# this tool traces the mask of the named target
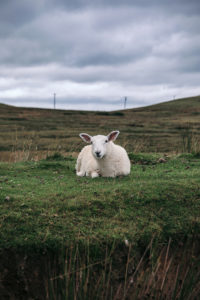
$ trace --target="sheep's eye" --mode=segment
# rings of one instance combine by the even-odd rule
[[[108,143],[108,140],[106,140],[105,143]]]

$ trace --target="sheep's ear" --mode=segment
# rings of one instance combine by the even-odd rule
[[[91,142],[91,138],[93,138],[91,136],[85,133],[83,133],[79,134],[79,135],[84,142],[89,143]]]
[[[112,131],[108,136],[108,141],[112,141],[116,140],[116,139],[118,136],[120,132],[118,131]]]

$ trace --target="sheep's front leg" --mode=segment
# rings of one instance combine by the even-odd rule
[[[91,177],[94,178],[99,177],[99,173],[95,171],[94,171],[92,172],[91,173]]]
[[[76,175],[81,177],[85,176],[85,172],[81,171],[80,172],[76,172]]]

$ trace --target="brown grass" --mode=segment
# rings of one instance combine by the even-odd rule
[[[62,110],[34,109],[14,107],[0,104],[0,160],[5,160],[6,155],[8,155],[8,160],[15,160],[31,159],[41,157],[49,152],[54,152],[58,151],[62,153],[79,152],[83,144],[79,137],[79,132],[87,132],[92,135],[99,134],[108,134],[111,130],[118,129],[121,133],[117,142],[125,147],[130,152],[193,152],[191,151],[199,152],[200,128],[200,96],[191,98],[181,99],[173,101],[142,108],[111,112],[66,111]],[[4,153],[11,153],[11,156]]]

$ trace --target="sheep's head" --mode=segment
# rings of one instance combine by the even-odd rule
[[[87,143],[91,143],[92,145],[92,152],[95,158],[97,159],[101,159],[106,155],[107,149],[109,145],[109,142],[114,141],[117,137],[119,135],[119,131],[112,131],[108,136],[100,135],[95,136],[91,136],[85,133],[81,133],[80,136],[83,141]]]

